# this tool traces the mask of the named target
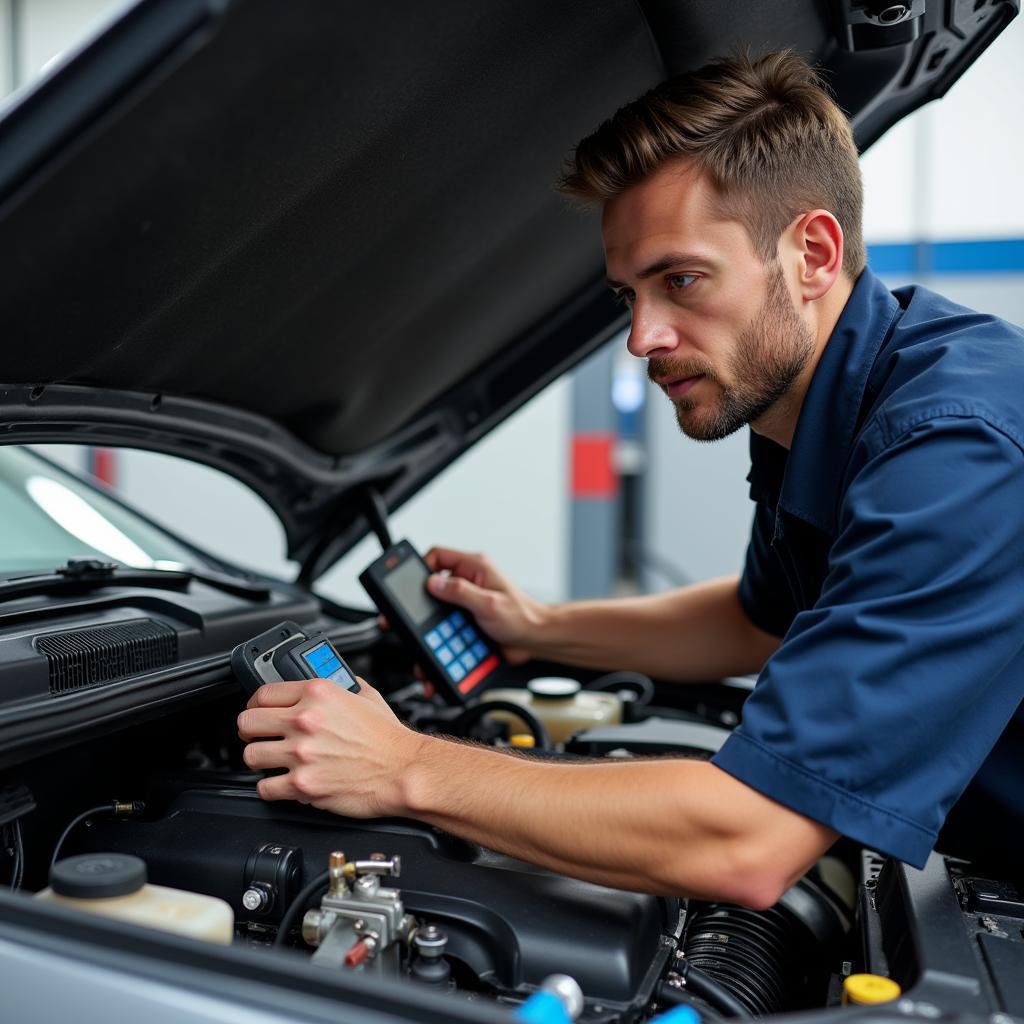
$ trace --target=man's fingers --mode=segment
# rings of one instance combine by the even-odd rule
[[[264,778],[257,783],[257,792],[262,799],[267,801],[280,800],[298,799],[299,795],[292,781],[292,772],[286,774]]]
[[[264,708],[249,708],[239,714],[237,721],[238,734],[242,740],[247,742],[255,739],[267,737],[277,737],[286,733],[291,725],[293,714],[286,709]]]
[[[490,592],[465,579],[453,575],[436,574],[429,576],[427,584],[429,592],[441,600],[462,606],[474,612],[480,609],[483,601],[489,598]]]
[[[288,744],[282,740],[264,740],[264,741],[248,743],[243,752],[243,759],[246,765],[253,769],[263,769],[285,767],[292,767],[293,759],[290,753]]]
[[[289,682],[277,682],[265,684],[256,691],[247,703],[247,708],[289,707],[297,703],[301,698],[306,683],[302,681],[291,681]]]
[[[390,707],[383,696],[372,686],[361,677],[357,676],[356,678],[360,686],[360,691],[356,696],[364,698],[385,708],[390,711]]]
[[[429,549],[424,556],[424,560],[433,572],[438,572],[444,569],[454,569],[462,559],[466,557],[465,553],[458,550],[435,546]]]

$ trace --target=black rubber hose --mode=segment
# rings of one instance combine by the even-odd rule
[[[327,887],[330,874],[326,871],[317,876],[298,893],[283,916],[274,941],[274,946],[283,946],[290,930],[294,927],[297,920],[304,912],[309,901],[318,891]]]
[[[23,870],[24,860],[23,841],[20,829],[20,821],[16,819],[4,827],[4,845],[9,847],[12,855],[11,860],[11,874],[9,882],[9,888],[14,891],[20,887]]]
[[[83,812],[73,819],[62,832],[54,848],[50,864],[51,870],[57,862],[61,848],[72,830],[79,824],[92,816],[106,813],[113,814],[116,810],[116,802],[111,801],[105,804],[97,806]]]
[[[684,959],[675,969],[684,978],[687,989],[704,1000],[724,1015],[735,1018],[752,1019],[753,1016],[748,1009],[717,981],[702,971],[692,966]],[[663,985],[661,989],[671,989],[671,986]]]
[[[494,711],[508,712],[518,716],[527,726],[533,735],[537,749],[546,751],[551,750],[551,743],[546,728],[532,711],[512,701],[495,700],[481,702],[471,706],[464,711],[451,723],[450,727],[457,735],[466,736],[469,730],[480,718]]]
[[[17,870],[12,888],[16,890],[20,889],[23,883],[25,867],[25,847],[20,818],[14,822],[14,830],[18,852],[17,855]]]
[[[602,676],[586,685],[585,689],[606,692],[612,692],[625,688],[636,689],[637,697],[632,703],[638,706],[644,706],[650,704],[655,694],[655,687],[653,681],[647,676],[641,673],[626,671],[619,671]]]

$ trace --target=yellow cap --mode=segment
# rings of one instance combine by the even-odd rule
[[[535,737],[531,734],[526,734],[518,733],[510,735],[509,742],[512,747],[523,748],[531,748],[535,747]]]
[[[865,973],[859,973],[845,977],[843,984],[843,1004],[866,1005],[884,1003],[897,999],[902,993],[901,987],[894,981],[886,977]]]

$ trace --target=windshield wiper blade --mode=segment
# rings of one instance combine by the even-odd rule
[[[188,569],[147,569],[123,566],[94,559],[72,559],[65,565],[57,568],[52,572],[12,578],[0,582],[0,602],[21,597],[79,591],[84,592],[109,586],[137,586],[164,589],[186,589],[192,581],[209,585],[233,595],[254,600],[268,600],[272,592],[268,584],[241,580],[224,574],[200,572]]]

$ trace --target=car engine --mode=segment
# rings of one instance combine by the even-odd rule
[[[298,804],[264,804],[255,791],[260,774],[245,768],[234,723],[243,698],[222,672],[218,683],[161,703],[137,702],[113,724],[97,722],[47,742],[40,753],[9,758],[2,807],[34,807],[18,818],[22,837],[14,844],[8,814],[4,826],[14,879],[27,892],[45,890],[51,859],[116,854],[142,858],[151,884],[216,897],[234,911],[234,944],[261,956],[301,956],[325,971],[358,973],[434,989],[451,997],[519,1006],[555,975],[570,977],[579,988],[573,1012],[586,1021],[644,1021],[674,1006],[689,1005],[703,1017],[762,1016],[840,1006],[847,976],[866,972],[897,984],[916,1004],[1007,1007],[1021,994],[1012,980],[1024,954],[1024,903],[1010,879],[980,879],[968,865],[935,855],[922,873],[842,841],[769,911],[616,890],[570,878],[497,854],[415,820],[353,821]],[[710,758],[736,722],[749,686],[739,681],[679,688],[624,672],[602,677],[551,664],[509,668],[500,699],[461,710],[428,697],[396,639],[363,622],[323,622],[357,673],[373,680],[404,719],[418,729],[467,738],[528,756],[564,759],[663,755]],[[614,720],[561,732],[568,693],[613,695],[619,708]],[[518,701],[531,677],[562,678],[561,704]],[[13,635],[0,657],[18,647]]]

